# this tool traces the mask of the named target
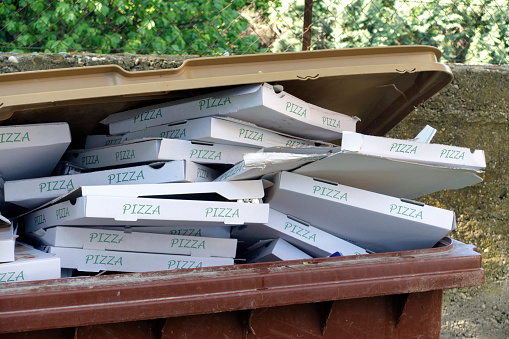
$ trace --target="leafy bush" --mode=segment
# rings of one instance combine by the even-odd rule
[[[245,53],[259,52],[256,37],[247,35],[248,22],[238,11],[247,4],[242,0],[229,1],[225,0],[175,0],[169,1],[159,0],[4,0],[0,7],[0,40],[3,50],[23,52],[32,50],[49,52],[90,51],[101,53],[129,52],[134,53],[195,54],[208,55],[221,54],[226,51]]]

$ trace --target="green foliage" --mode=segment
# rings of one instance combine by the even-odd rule
[[[509,63],[509,0],[380,0],[315,0],[313,6],[312,49],[363,47],[395,45],[429,45],[437,47],[443,52],[443,59],[452,62],[463,62],[505,64]],[[279,14],[278,22],[287,24],[288,28],[272,50],[300,50],[301,46],[298,43],[302,28],[302,19],[293,14],[290,9]],[[303,8],[302,1],[284,0],[283,7]]]
[[[259,52],[257,38],[246,33],[249,22],[238,13],[247,2],[240,0],[171,0],[29,0],[4,0],[0,5],[0,45],[4,51],[16,50],[53,52],[88,51],[99,53],[114,53],[123,52],[138,53],[191,54],[212,55],[221,54],[225,51],[236,53],[252,53]],[[267,2],[257,1],[262,5]]]
[[[43,0],[4,0],[0,4],[0,51],[39,51],[54,52],[85,51],[101,53],[116,53],[120,52],[141,53],[219,55],[226,51],[236,54],[266,52],[297,51],[302,49],[302,39],[304,0]],[[443,59],[453,62],[508,64],[509,60],[509,0],[313,0],[312,49],[323,49],[393,45],[429,45],[437,47],[443,52]],[[263,34],[263,40],[255,32],[258,27]]]

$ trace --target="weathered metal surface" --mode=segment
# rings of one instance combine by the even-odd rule
[[[211,268],[64,279],[48,281],[3,284],[0,293],[0,332],[15,332],[142,320],[274,307],[279,306],[371,297],[396,294],[413,293],[483,284],[484,275],[481,266],[481,257],[471,246],[455,242],[450,245],[433,249],[355,256],[260,264],[239,265]]]

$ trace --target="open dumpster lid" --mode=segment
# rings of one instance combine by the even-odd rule
[[[397,46],[388,47],[365,48],[201,58],[187,60],[179,68],[153,71],[129,72],[115,65],[86,67],[7,74],[0,75],[0,119],[8,125],[66,120],[70,122],[73,132],[77,130],[83,136],[94,133],[104,133],[107,129],[98,123],[112,113],[216,91],[234,86],[264,82],[282,85],[287,92],[315,105],[362,119],[357,125],[358,132],[373,135],[384,135],[419,104],[432,96],[452,81],[452,73],[446,65],[436,62],[442,54],[437,48],[426,46]]]

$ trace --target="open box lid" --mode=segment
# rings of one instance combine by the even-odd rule
[[[77,137],[104,132],[106,128],[98,123],[112,113],[208,93],[235,86],[258,83],[276,83],[283,86],[285,91],[305,101],[324,108],[362,119],[357,125],[357,132],[373,135],[384,135],[419,104],[432,96],[452,81],[452,73],[446,65],[436,62],[442,54],[437,48],[426,46],[398,46],[390,47],[362,48],[202,58],[186,60],[179,68],[173,69],[137,72],[128,72],[115,65],[4,74],[0,75],[0,120],[6,120],[5,125],[67,120],[72,124],[71,129],[80,133]]]

